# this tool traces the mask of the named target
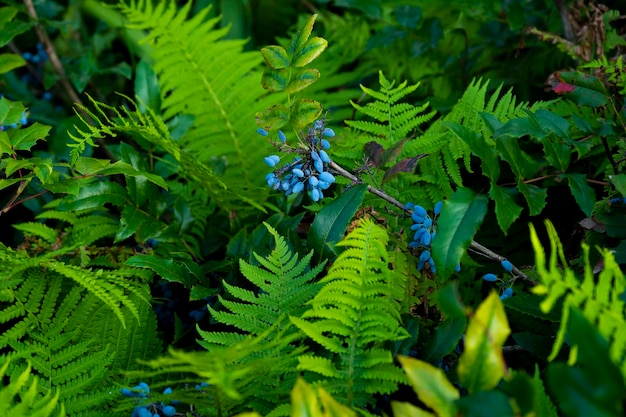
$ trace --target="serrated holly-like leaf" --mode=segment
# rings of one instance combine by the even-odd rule
[[[500,156],[508,163],[515,174],[519,178],[530,178],[538,171],[540,164],[534,161],[529,155],[522,151],[518,143],[518,138],[516,137],[507,136],[496,139],[496,148]]]
[[[11,142],[15,150],[29,150],[38,140],[45,139],[51,128],[50,126],[43,125],[36,122],[30,126],[21,128],[16,131],[11,138]]]
[[[457,410],[455,402],[460,396],[458,391],[446,377],[444,372],[440,369],[426,362],[404,356],[399,356],[398,358],[408,378],[411,385],[421,401],[436,412],[437,416],[442,417],[453,417],[457,415]]]
[[[308,241],[308,246],[314,249],[316,253],[318,264],[323,259],[336,255],[334,243],[338,242],[343,238],[346,229],[350,221],[358,209],[365,195],[367,186],[362,184],[355,186],[330,203],[317,214],[309,232]]]
[[[286,88],[286,93],[293,93],[302,90],[312,84],[319,79],[320,75],[319,71],[317,69],[309,68],[303,68],[298,71],[291,79],[288,84]]]
[[[275,45],[271,45],[260,49],[261,53],[265,61],[268,66],[274,69],[280,69],[289,67],[290,63],[290,60],[286,50],[281,46]]]
[[[452,274],[459,263],[462,256],[482,222],[487,210],[487,197],[480,195],[476,195],[471,189],[461,188],[454,193],[450,199],[444,201],[444,205],[438,221],[438,228],[437,233],[432,243],[432,255],[440,278],[444,281]]]
[[[145,241],[152,236],[156,235],[161,230],[167,226],[158,219],[154,217],[142,210],[131,204],[124,205],[120,219],[120,226],[115,237],[115,243],[119,242],[135,234],[138,241]]]
[[[549,135],[542,139],[546,160],[560,171],[565,172],[570,164],[571,156],[571,148],[566,144],[557,142],[553,135]]]
[[[617,174],[619,175],[614,175],[611,179],[611,181],[615,187],[618,192],[623,196],[626,197],[626,174]]]
[[[311,99],[298,99],[293,104],[291,110],[290,121],[295,130],[302,129],[315,121],[320,115],[322,111],[322,107],[320,103]]]
[[[574,88],[565,95],[570,99],[574,101],[579,105],[584,106],[596,107],[604,105],[608,103],[610,99],[608,93],[604,84],[598,77],[585,74],[576,71],[559,73],[558,72],[558,77],[569,84],[573,84]]]
[[[502,354],[502,346],[510,334],[510,330],[502,302],[496,292],[492,291],[488,297],[484,300],[470,319],[465,338],[465,350],[459,361],[458,373],[462,386],[471,393],[494,388],[505,374],[506,368]]]
[[[282,105],[275,105],[261,112],[256,113],[256,122],[258,126],[264,129],[269,131],[273,130],[277,130],[287,124],[289,119],[289,111],[287,107]]]
[[[576,201],[583,212],[586,216],[591,217],[596,199],[595,191],[589,185],[585,174],[562,174],[561,178],[567,178],[570,189]]]
[[[536,138],[542,138],[547,134],[531,114],[529,117],[515,118],[508,121],[502,126],[494,131],[493,135],[495,139],[510,138],[514,138],[515,140],[526,135]]]
[[[522,182],[523,181],[518,181],[518,190],[523,194],[527,201],[529,207],[530,215],[533,216],[538,215],[542,211],[546,204],[547,190],[543,189],[531,184],[527,184]]]
[[[264,71],[262,76],[261,83],[265,89],[272,92],[281,91],[285,90],[287,88],[289,79],[289,69],[275,69],[268,67]]]
[[[489,194],[490,198],[495,201],[495,208],[496,216],[499,226],[506,235],[509,228],[514,221],[518,219],[523,208],[515,202],[514,197],[517,193],[516,189],[503,187],[492,184]]]
[[[298,67],[302,67],[308,64],[318,57],[328,46],[328,42],[324,38],[318,37],[313,37],[306,42],[301,49],[296,50],[292,62],[292,66],[297,68]]]

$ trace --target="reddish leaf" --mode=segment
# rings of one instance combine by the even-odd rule
[[[378,167],[380,166],[382,156],[385,151],[383,146],[374,141],[370,141],[364,145],[364,152],[367,159],[370,162],[375,166]]]
[[[565,82],[561,82],[559,83],[553,87],[553,91],[558,94],[572,93],[575,89],[575,86],[571,84],[563,83]]]

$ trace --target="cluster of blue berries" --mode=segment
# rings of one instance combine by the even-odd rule
[[[176,414],[176,410],[173,405],[178,404],[177,400],[170,401],[172,405],[167,405],[162,402],[156,402],[138,405],[134,407],[131,417],[163,417],[161,416],[171,417]],[[150,392],[150,389],[147,383],[142,382],[131,389],[123,388],[121,390],[122,395],[129,398],[135,398],[139,400],[147,398]],[[171,388],[166,388],[163,392],[164,395],[171,395],[173,391]]]
[[[501,295],[499,299],[504,300],[513,296],[513,289],[504,282],[502,283],[503,291]],[[505,259],[500,262],[502,267],[506,272],[511,273],[513,269],[513,266],[511,262]],[[499,280],[499,279],[495,274],[491,273],[486,273],[488,274],[483,275],[482,279],[488,282],[495,282]]]
[[[626,205],[626,197],[614,197],[609,200],[609,205],[620,204],[620,203]]]
[[[287,196],[305,191],[309,192],[311,199],[316,202],[324,198],[323,191],[329,188],[335,181],[335,177],[327,170],[331,160],[326,151],[331,147],[327,139],[335,136],[335,132],[330,128],[324,127],[324,121],[318,120],[309,130],[306,139],[306,147],[302,148],[291,148],[286,145],[286,136],[280,129],[277,134],[280,143],[276,143],[279,149],[302,154],[291,161],[267,174],[265,180],[270,188],[284,191]],[[264,162],[271,168],[275,168],[279,163],[281,158],[277,155],[271,155],[264,158]],[[264,129],[260,128],[256,131],[263,136],[268,136],[269,132]]]
[[[21,55],[25,60],[32,64],[37,65],[43,64],[45,62],[49,59],[48,55],[41,43],[37,43],[37,53],[25,52]]]
[[[434,216],[431,218],[424,207],[414,204],[410,202],[405,205],[405,209],[412,210],[412,217],[413,224],[410,229],[412,234],[412,241],[407,245],[413,249],[421,251],[417,268],[420,271],[424,270],[426,266],[432,273],[436,273],[436,267],[430,251],[432,241],[436,234],[436,220],[440,213],[444,203],[440,201],[435,206],[433,212]]]

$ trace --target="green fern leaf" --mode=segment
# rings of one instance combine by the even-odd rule
[[[561,242],[553,225],[547,220],[546,225],[551,247],[550,257],[548,262],[535,230],[531,224],[531,240],[535,253],[537,271],[541,279],[541,284],[533,288],[534,293],[546,296],[540,305],[543,312],[549,312],[559,300],[563,299],[560,325],[549,361],[557,356],[564,341],[569,319],[569,313],[572,308],[578,308],[589,322],[596,326],[600,334],[609,341],[611,358],[621,370],[622,374],[626,379],[626,363],[622,360],[626,354],[626,305],[622,296],[626,290],[626,280],[624,275],[611,252],[605,249],[600,250],[605,266],[596,279],[589,258],[590,247],[583,243],[584,275],[581,279],[568,267]],[[559,268],[557,264],[560,259],[563,269]]]
[[[215,29],[220,18],[206,18],[211,8],[205,8],[191,18],[187,19],[192,3],[188,3],[179,10],[174,1],[158,2],[158,7],[153,7],[152,2],[140,0],[121,7],[130,22],[129,26],[150,32],[146,39],[152,46],[154,69],[158,77],[162,98],[163,117],[167,120],[181,114],[192,115],[195,123],[180,140],[182,147],[193,154],[201,163],[208,164],[211,159],[225,157],[228,165],[225,176],[229,184],[234,185],[237,192],[251,184],[261,185],[264,174],[263,163],[264,147],[259,145],[261,141],[250,127],[257,109],[270,107],[272,99],[266,95],[259,81],[261,74],[259,67],[262,61],[261,55],[255,52],[243,52],[244,40],[224,40],[229,28]]]
[[[362,407],[371,402],[371,392],[388,393],[396,389],[398,383],[404,381],[404,374],[394,365],[391,353],[382,347],[385,342],[400,340],[409,336],[400,323],[400,300],[405,292],[403,278],[389,268],[389,257],[386,247],[388,236],[385,230],[369,220],[365,220],[337,245],[345,247],[322,281],[325,285],[310,302],[311,308],[299,317],[291,316],[292,322],[314,341],[320,344],[329,354],[323,355],[309,355],[301,357],[299,369],[315,373],[323,377],[319,382],[338,398],[347,404]]]

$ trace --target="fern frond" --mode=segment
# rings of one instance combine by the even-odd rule
[[[59,397],[59,392],[54,393],[51,391],[44,396],[39,394],[38,379],[31,374],[31,367],[30,364],[21,373],[11,380],[9,384],[0,389],[0,415],[5,416],[34,417],[65,417],[65,410],[63,404],[58,409]],[[0,379],[4,379],[9,367],[10,363],[7,359],[0,367]]]
[[[244,40],[224,40],[229,28],[216,29],[219,18],[206,19],[210,8],[205,8],[189,19],[190,2],[178,10],[175,1],[158,2],[155,8],[150,0],[140,0],[121,7],[128,18],[131,27],[149,31],[146,41],[152,45],[154,68],[158,77],[162,99],[163,116],[166,120],[185,113],[194,117],[194,124],[180,140],[181,146],[193,155],[202,163],[209,164],[212,158],[226,158],[228,166],[225,175],[227,181],[239,191],[250,184],[261,185],[264,174],[263,163],[264,149],[250,127],[257,109],[270,107],[272,99],[266,95],[259,81],[261,76],[259,65],[262,61],[261,55],[255,52],[243,52]]]
[[[371,391],[387,393],[396,389],[398,383],[404,381],[404,375],[393,363],[392,353],[382,347],[386,342],[400,340],[408,336],[400,322],[400,301],[404,291],[404,284],[401,277],[389,268],[389,257],[387,250],[388,235],[384,229],[368,220],[364,221],[337,245],[345,247],[322,281],[325,285],[309,303],[311,308],[299,317],[291,316],[292,322],[314,341],[328,351],[330,355],[309,355],[301,357],[299,368],[323,376],[318,382],[347,404],[362,407],[371,401]]]
[[[419,83],[408,87],[406,81],[393,88],[394,82],[390,82],[384,77],[383,73],[379,71],[379,79],[381,86],[381,92],[362,86],[360,87],[364,92],[377,100],[363,106],[351,101],[352,106],[359,112],[373,119],[375,121],[346,120],[346,124],[351,127],[365,132],[382,139],[387,143],[393,143],[404,138],[411,132],[434,117],[435,111],[422,114],[428,108],[428,103],[418,106],[406,103],[398,103],[399,100],[412,93],[419,87]]]
[[[224,282],[224,289],[236,300],[232,301],[219,296],[220,302],[229,311],[217,311],[209,307],[213,317],[219,322],[233,326],[247,333],[258,336],[279,322],[279,318],[291,315],[300,315],[305,309],[305,305],[317,292],[322,285],[311,282],[323,268],[325,262],[310,270],[310,261],[313,255],[313,250],[301,259],[290,250],[285,239],[268,224],[264,223],[266,227],[276,242],[276,246],[266,258],[253,253],[260,266],[254,266],[244,260],[240,260],[240,268],[243,275],[260,290],[256,293]],[[211,333],[200,331],[204,340],[201,344],[210,340],[223,340],[223,335],[212,336]]]
[[[623,360],[626,354],[626,304],[622,297],[626,289],[626,281],[625,276],[610,250],[600,249],[605,266],[596,279],[589,258],[590,247],[583,243],[584,275],[581,280],[567,264],[563,248],[555,228],[550,222],[545,221],[550,241],[551,251],[549,259],[546,263],[546,255],[535,230],[531,224],[531,239],[535,253],[537,271],[541,279],[541,284],[533,288],[533,292],[545,296],[540,306],[544,313],[551,311],[559,300],[563,300],[560,326],[549,360],[553,360],[559,352],[565,338],[565,333],[568,325],[569,311],[573,308],[578,308],[589,322],[595,325],[601,335],[609,341],[611,358],[620,369],[626,379],[626,364]],[[564,269],[558,267],[559,259]]]

